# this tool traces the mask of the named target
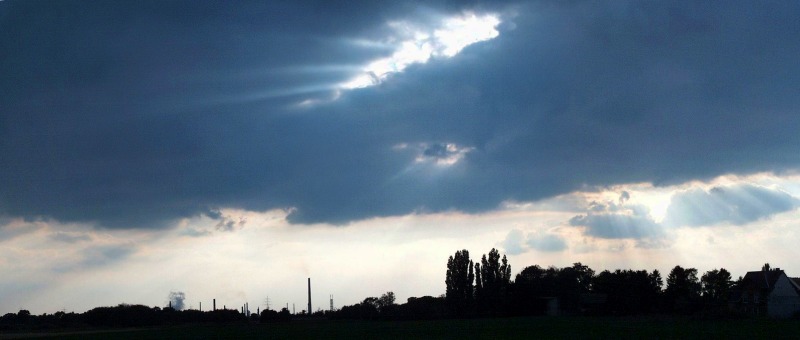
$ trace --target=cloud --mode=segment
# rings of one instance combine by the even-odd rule
[[[553,234],[529,234],[526,244],[533,249],[538,250],[544,252],[557,252],[565,250],[567,247],[566,243],[563,237]]]
[[[531,249],[543,252],[558,252],[567,249],[567,245],[565,240],[562,236],[548,232],[544,233],[538,232],[530,232],[526,237],[523,231],[519,229],[512,229],[507,235],[504,241],[501,242],[501,246],[509,255],[518,255],[527,252]]]
[[[392,73],[401,72],[409,66],[414,64],[427,62],[430,58],[443,57],[452,57],[459,53],[462,49],[474,43],[495,38],[499,34],[496,27],[500,22],[496,15],[490,14],[475,15],[474,13],[464,13],[463,15],[444,19],[435,27],[426,29],[408,22],[389,22],[388,26],[394,29],[398,36],[392,36],[388,38],[396,48],[391,56],[372,61],[362,70],[364,72],[340,86],[346,89],[362,88],[377,85],[390,77]]]
[[[36,223],[30,223],[23,221],[16,220],[4,225],[0,225],[0,242],[12,240],[17,237],[23,235],[27,234],[32,233],[43,228],[43,225]]]
[[[621,193],[618,201],[621,206],[623,204],[630,199],[630,193],[626,191],[622,191]]]
[[[181,231],[181,235],[189,236],[190,237],[202,237],[211,235],[212,233],[211,231],[198,228],[189,227]]]
[[[600,202],[593,201],[589,205],[585,214],[573,216],[569,221],[570,226],[583,227],[584,235],[605,239],[657,239],[664,236],[664,232],[661,226],[653,220],[647,207],[643,205],[624,203],[631,198],[628,192],[623,191],[618,200],[619,204],[612,201]]]
[[[800,80],[800,25],[792,14],[800,11],[800,3],[602,2],[585,1],[496,3],[439,1],[434,3],[356,2],[335,5],[309,1],[226,3],[215,1],[109,4],[7,1],[0,22],[0,50],[7,51],[0,65],[0,185],[0,215],[87,223],[106,228],[167,228],[180,219],[202,216],[213,206],[255,211],[291,209],[290,222],[345,224],[357,220],[422,211],[486,212],[506,202],[530,202],[584,189],[626,183],[674,184],[732,174],[796,170],[800,98],[792,92]],[[390,44],[387,21],[437,22],[466,13],[499,13],[498,37],[468,46],[454,56],[411,65],[376,86],[339,92],[339,99],[303,109],[296,105],[304,100],[334,98],[336,86],[360,74],[362,65],[392,55],[394,48],[352,43],[358,40]],[[628,214],[588,214],[573,220],[598,238],[634,238],[656,236],[646,215]],[[410,172],[420,155],[430,163],[453,160],[456,165]],[[743,212],[725,217],[734,223],[744,222],[759,212]],[[397,152],[396,144],[424,145],[420,152]]]
[[[671,230],[684,227],[712,226],[727,223],[734,225],[741,225],[768,218],[774,215],[796,209],[800,204],[800,199],[780,190],[744,183],[726,185],[719,185],[706,190],[695,186],[672,194],[663,222],[656,222],[650,214],[650,209],[645,205],[631,202],[631,194],[623,190],[618,200],[592,201],[587,205],[585,213],[574,216],[568,221],[569,225],[581,228],[584,235],[602,239],[631,239],[636,241],[635,245],[639,248],[666,248],[673,244],[669,234]]]
[[[501,246],[507,254],[512,255],[518,255],[522,253],[527,252],[522,241],[524,240],[524,234],[522,230],[516,229],[512,229],[508,234],[505,240],[501,242]]]
[[[83,241],[90,241],[91,239],[90,235],[80,233],[59,231],[52,233],[49,237],[50,239],[55,241],[73,244],[73,243],[77,243]]]
[[[106,245],[100,245],[88,247],[82,250],[83,256],[82,267],[95,267],[109,265],[124,260],[136,252],[137,247],[131,244],[110,244]]]
[[[205,215],[210,218],[214,220],[219,220],[223,218],[224,216],[220,210],[218,209],[209,209],[209,210],[205,212]]]
[[[800,200],[793,196],[783,191],[745,183],[725,186],[715,186],[708,190],[695,188],[677,193],[673,195],[663,224],[671,226],[709,226],[724,223],[729,223],[735,225],[741,225],[771,217],[773,215],[793,210],[800,206]]]
[[[231,232],[244,227],[246,223],[246,218],[241,216],[238,220],[234,220],[231,216],[225,216],[218,220],[220,221],[216,224],[215,229],[219,231]]]
[[[416,153],[414,163],[431,163],[442,166],[450,166],[455,164],[464,158],[466,154],[474,150],[474,147],[461,146],[454,143],[419,143],[416,145],[410,145],[407,143],[401,143],[392,148],[398,151],[411,150]]]

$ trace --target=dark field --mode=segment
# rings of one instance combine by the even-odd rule
[[[55,337],[63,339],[158,339],[162,338],[179,339],[234,338],[323,338],[328,339],[377,338],[460,339],[489,338],[516,339],[549,338],[681,338],[746,338],[751,339],[770,338],[784,339],[800,337],[800,321],[755,319],[735,320],[699,320],[671,317],[592,318],[575,317],[528,317],[522,318],[384,322],[348,321],[297,321],[281,324],[233,324],[221,325],[209,324],[146,329],[98,331],[76,333],[24,334],[25,336]],[[23,334],[2,334],[0,338],[18,337]]]

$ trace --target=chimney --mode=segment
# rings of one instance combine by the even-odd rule
[[[216,304],[215,299],[211,300],[213,301],[213,310],[216,311]]]
[[[199,311],[202,312],[202,302],[199,302]]]
[[[169,308],[172,308],[172,304],[170,299],[169,304]]]
[[[308,315],[311,315],[312,311],[311,294],[311,287],[310,278],[308,278]]]

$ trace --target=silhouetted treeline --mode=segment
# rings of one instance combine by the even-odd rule
[[[736,285],[725,268],[708,271],[699,278],[697,269],[675,266],[664,279],[658,270],[605,270],[599,273],[585,265],[578,263],[562,268],[551,266],[546,268],[535,265],[525,267],[511,281],[511,264],[495,249],[491,249],[488,254],[481,256],[480,260],[471,260],[468,250],[460,250],[448,258],[445,275],[446,293],[440,297],[409,298],[405,304],[388,304],[383,297],[370,297],[361,302],[326,314],[334,318],[371,320],[404,319],[427,319],[461,317],[489,317],[543,315],[597,315],[696,314],[723,316],[736,314],[728,305],[730,296]]]
[[[448,258],[445,275],[446,292],[440,296],[411,297],[403,304],[396,304],[394,293],[390,291],[378,297],[369,297],[358,303],[333,311],[318,311],[311,314],[301,314],[300,318],[354,319],[365,320],[411,320],[448,318],[544,315],[621,315],[666,314],[729,316],[737,314],[730,304],[733,296],[742,295],[743,287],[748,286],[740,278],[734,283],[729,272],[723,268],[708,271],[698,278],[698,269],[675,266],[664,279],[658,270],[605,270],[599,273],[580,263],[561,268],[552,266],[545,268],[535,264],[524,268],[512,279],[510,263],[495,248],[477,261],[471,260],[468,250],[460,250]],[[36,316],[25,310],[0,316],[0,331],[41,330],[90,327],[138,327],[216,322],[246,322],[248,318],[237,310],[200,311],[122,304],[115,307],[98,307],[81,314],[60,312]],[[284,307],[281,311],[265,310],[258,314],[250,314],[250,321],[266,323],[290,321],[294,316]],[[761,271],[748,273],[771,273],[768,263]]]
[[[290,320],[291,316],[290,312],[287,308],[283,308],[280,312],[272,310],[266,309],[262,311],[259,317],[259,321],[263,323],[278,322],[286,322]]]
[[[0,331],[41,330],[95,327],[102,328],[129,327],[142,327],[196,323],[221,322],[236,322],[245,321],[246,317],[237,310],[219,310],[202,312],[197,310],[190,310],[178,311],[171,308],[150,307],[142,305],[121,304],[114,307],[96,307],[84,313],[71,313],[57,312],[53,314],[31,315],[29,311],[23,309],[17,313],[8,313],[0,318]]]
[[[329,318],[334,319],[384,320],[420,320],[439,319],[449,317],[452,315],[447,309],[444,297],[434,297],[430,296],[416,297],[409,298],[405,304],[395,304],[394,292],[388,292],[379,297],[369,297],[359,303],[349,306],[345,306],[338,310],[325,313]]]
[[[68,328],[76,325],[85,324],[83,314],[59,312],[52,314],[33,315],[27,310],[21,310],[17,313],[8,313],[0,317],[0,331],[33,330],[44,330]]]

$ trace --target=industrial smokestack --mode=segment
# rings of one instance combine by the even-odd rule
[[[310,278],[308,278],[308,315],[311,315],[312,311],[311,292],[311,287]]]
[[[215,299],[211,300],[213,301],[213,310],[216,311],[216,303]]]

